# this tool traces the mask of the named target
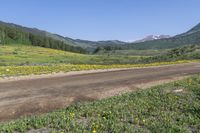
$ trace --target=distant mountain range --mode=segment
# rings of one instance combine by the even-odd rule
[[[133,42],[136,43],[143,42],[155,40],[161,39],[170,38],[170,36],[168,35],[151,35],[147,36],[144,38]]]
[[[188,31],[182,34],[181,34],[171,37],[168,35],[151,35],[144,38],[140,40],[138,40],[134,42],[125,42],[117,40],[97,41],[93,41],[77,39],[73,39],[68,37],[64,37],[60,35],[41,30],[34,28],[30,28],[18,25],[11,23],[7,23],[0,21],[0,26],[4,25],[10,29],[14,28],[26,33],[31,34],[42,37],[46,37],[51,38],[55,40],[61,41],[66,44],[72,46],[81,47],[87,50],[88,51],[92,51],[96,49],[98,47],[110,46],[115,47],[120,47],[123,49],[161,49],[178,47],[180,46],[193,44],[198,45],[200,45],[200,23]],[[9,42],[15,42],[14,40],[12,41],[12,40]],[[17,44],[17,42],[21,42],[20,41],[16,41]],[[1,35],[0,38],[1,40]]]
[[[98,41],[93,41],[77,39],[73,39],[68,37],[64,37],[60,35],[51,33],[43,30],[40,30],[36,28],[32,28],[26,27],[19,25],[11,23],[7,23],[2,21],[0,21],[0,25],[5,25],[11,28],[16,28],[28,33],[30,33],[36,35],[47,37],[53,38],[53,39],[57,40],[62,41],[67,44],[74,46],[78,46],[89,49],[95,49],[93,48],[99,45],[121,45],[126,44],[126,42],[115,40]]]

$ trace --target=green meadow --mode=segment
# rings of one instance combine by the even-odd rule
[[[16,65],[14,66],[33,65],[42,65],[57,64],[61,63],[70,64],[132,64],[136,62],[140,59],[145,57],[136,56],[116,55],[111,55],[107,54],[103,55],[91,55],[81,54],[52,49],[39,47],[34,46],[18,45],[6,45],[4,46],[0,45],[0,66],[9,66]]]

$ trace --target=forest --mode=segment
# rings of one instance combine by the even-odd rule
[[[21,44],[37,46],[48,48],[58,49],[61,50],[73,52],[80,53],[86,53],[86,50],[82,48],[77,46],[73,46],[62,41],[51,38],[44,35],[40,35],[34,34],[30,32],[26,32],[20,29],[15,27],[11,27],[4,25],[0,25],[0,44],[2,45],[15,43],[13,44]]]

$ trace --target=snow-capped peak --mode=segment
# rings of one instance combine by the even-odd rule
[[[147,36],[144,38],[140,40],[134,41],[137,42],[142,42],[155,40],[167,38],[171,37],[168,35],[150,35],[148,36]]]

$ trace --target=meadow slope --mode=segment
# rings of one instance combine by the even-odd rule
[[[80,54],[45,48],[33,46],[17,45],[8,45],[4,46],[0,46],[0,77],[17,76],[28,75],[32,75],[32,74],[36,75],[45,74],[74,71],[87,70],[107,69],[118,68],[124,68],[143,67],[163,65],[176,64],[186,63],[193,62],[200,62],[197,60],[191,60],[194,58],[190,58],[186,60],[179,60],[175,58],[170,59],[170,61],[165,61],[165,59],[159,58],[154,59],[146,56],[141,56],[119,55],[112,55],[108,54],[102,55],[92,55]],[[165,57],[167,56],[162,56]]]
[[[37,65],[42,65],[61,64],[132,64],[141,58],[146,58],[144,57],[137,56],[115,55],[107,55],[109,54],[103,55],[93,55],[81,54],[63,51],[61,50],[56,50],[48,48],[44,48],[35,46],[17,45],[3,45],[5,46],[0,45],[0,66],[12,66]]]

